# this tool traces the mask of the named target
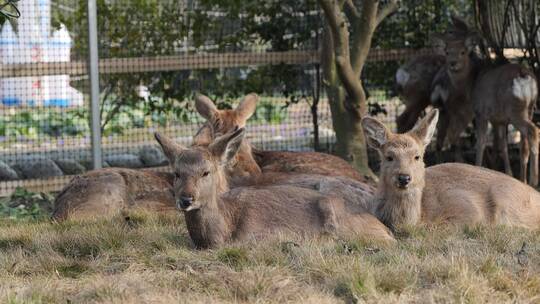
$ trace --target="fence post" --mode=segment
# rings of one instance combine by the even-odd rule
[[[98,169],[102,167],[101,133],[101,123],[99,107],[99,97],[100,93],[99,84],[99,76],[98,61],[99,57],[98,52],[97,29],[97,9],[96,0],[88,0],[88,14],[89,60],[90,90],[90,120],[91,136],[92,156],[93,168]]]

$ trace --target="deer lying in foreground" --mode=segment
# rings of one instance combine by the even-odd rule
[[[164,172],[157,172],[118,168],[107,168],[88,172],[71,180],[56,197],[52,217],[55,220],[105,218],[118,214],[124,210],[132,208],[139,208],[156,211],[170,211],[175,210],[174,198],[170,190],[174,175]]]
[[[279,232],[290,232],[308,235],[317,235],[325,233],[332,233],[359,236],[369,239],[388,241],[394,240],[389,230],[372,215],[357,205],[346,204],[341,198],[325,196],[313,190],[285,185],[258,187],[241,187],[229,189],[225,175],[225,169],[234,158],[242,144],[244,129],[239,129],[234,132],[226,134],[216,139],[207,147],[200,146],[185,148],[156,132],[155,136],[168,158],[175,175],[173,190],[178,208],[184,212],[187,227],[191,238],[196,246],[200,248],[216,247],[228,242],[245,240],[251,238],[273,235]]]
[[[237,165],[244,168],[247,176],[257,175],[256,168],[258,168],[265,172],[298,173],[348,177],[361,182],[369,181],[344,160],[336,156],[324,153],[312,152],[263,151],[259,151],[254,152],[251,146],[245,141],[238,154],[238,158]],[[236,109],[232,110],[219,110],[209,98],[203,95],[196,96],[196,108],[200,115],[207,119],[209,123],[217,133],[224,134],[245,126],[246,122],[254,113],[258,99],[257,94],[248,94]]]
[[[395,229],[402,225],[414,225],[421,222],[432,223],[445,223],[473,225],[478,224],[498,224],[536,229],[540,226],[540,193],[529,186],[507,175],[484,168],[458,163],[448,163],[425,168],[423,160],[425,148],[430,142],[436,127],[438,116],[438,110],[432,110],[411,131],[404,134],[393,134],[384,124],[373,118],[366,117],[361,121],[369,145],[379,151],[382,160],[379,184],[376,197],[378,207],[376,211],[377,217],[390,228]]]
[[[131,169],[109,168],[90,172],[74,178],[61,192],[56,198],[52,218],[56,220],[110,217],[124,210],[138,208],[160,212],[169,212],[175,208],[172,190],[173,174],[164,172],[140,171]],[[262,172],[252,155],[250,145],[244,140],[235,157],[226,168],[228,182],[231,186],[250,185],[288,184],[314,189],[321,193],[338,193],[346,200],[371,209],[369,203],[375,189],[370,185],[339,176],[340,172],[330,172],[327,164],[320,170],[316,163],[309,166],[297,157],[307,153],[290,153],[296,157],[296,162],[286,168],[293,168],[291,175],[278,170]],[[203,126],[194,137],[193,146],[208,146],[215,138],[213,128],[219,130],[222,134],[243,127],[254,112],[258,97],[254,93],[245,97],[235,110],[217,110],[211,101],[204,100],[202,107],[198,97],[196,107],[212,124]],[[335,164],[335,170],[342,170],[345,176],[354,174],[359,178],[359,174],[344,161],[333,156],[314,152],[311,156],[320,157],[321,163],[330,158]],[[291,157],[276,161],[282,164],[288,160],[295,162],[295,158]],[[302,172],[322,172],[324,176],[306,174]],[[209,101],[212,107],[204,105]],[[272,156],[281,155],[271,152]]]

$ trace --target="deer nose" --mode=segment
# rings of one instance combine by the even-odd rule
[[[403,188],[407,186],[411,181],[411,176],[407,174],[399,174],[397,179],[398,179],[399,186]]]
[[[181,209],[183,210],[188,208],[192,205],[193,201],[193,196],[189,196],[181,195],[177,201],[177,208]]]

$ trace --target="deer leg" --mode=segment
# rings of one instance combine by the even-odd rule
[[[513,177],[513,175],[509,158],[508,149],[508,141],[507,128],[508,130],[507,124],[497,124],[493,126],[495,130],[494,135],[494,144],[496,144],[495,148],[497,149],[500,155],[504,162],[505,173]]]
[[[483,160],[483,156],[485,148],[487,137],[488,122],[487,119],[482,118],[478,118],[477,120],[476,131],[476,165],[478,166],[482,166]]]
[[[460,135],[462,131],[461,128],[455,128],[449,131],[448,138],[450,143],[452,147],[454,160],[456,162],[464,162],[462,154],[461,146],[462,146],[461,142],[461,138]]]
[[[526,122],[517,126],[521,134],[520,161],[520,179],[522,182],[527,183],[527,167],[530,154],[529,145],[529,140],[528,136],[529,130],[527,123]]]
[[[448,141],[452,146],[453,156],[455,162],[464,162],[462,150],[462,140],[461,135],[465,130],[467,124],[462,121],[457,117],[450,117],[450,121],[448,127]]]
[[[530,168],[529,184],[533,186],[537,186],[538,182],[538,177],[539,145],[538,128],[531,121],[527,121],[526,125],[528,133],[527,134],[527,139],[529,143],[530,155],[530,163],[529,170]]]
[[[396,121],[398,133],[404,133],[412,129],[414,126],[420,115],[422,111],[423,110],[417,110],[415,107],[411,106],[412,107],[407,107],[401,115],[400,114],[396,120]]]
[[[336,213],[334,207],[335,198],[323,197],[318,202],[318,208],[320,212],[323,228],[324,233],[332,234],[337,232],[338,225]]]
[[[437,162],[440,163],[444,162],[443,156],[443,152],[442,152],[447,133],[449,123],[449,119],[447,114],[442,112],[439,118],[439,122],[437,128],[436,148],[437,154]]]
[[[456,162],[463,163],[465,162],[463,157],[462,146],[461,142],[458,139],[458,143],[454,145],[454,161]]]

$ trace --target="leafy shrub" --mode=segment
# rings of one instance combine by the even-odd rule
[[[7,198],[0,199],[0,217],[6,217],[11,219],[37,220],[46,218],[52,208],[53,197],[44,193],[34,193],[22,188],[17,188],[11,196]]]

